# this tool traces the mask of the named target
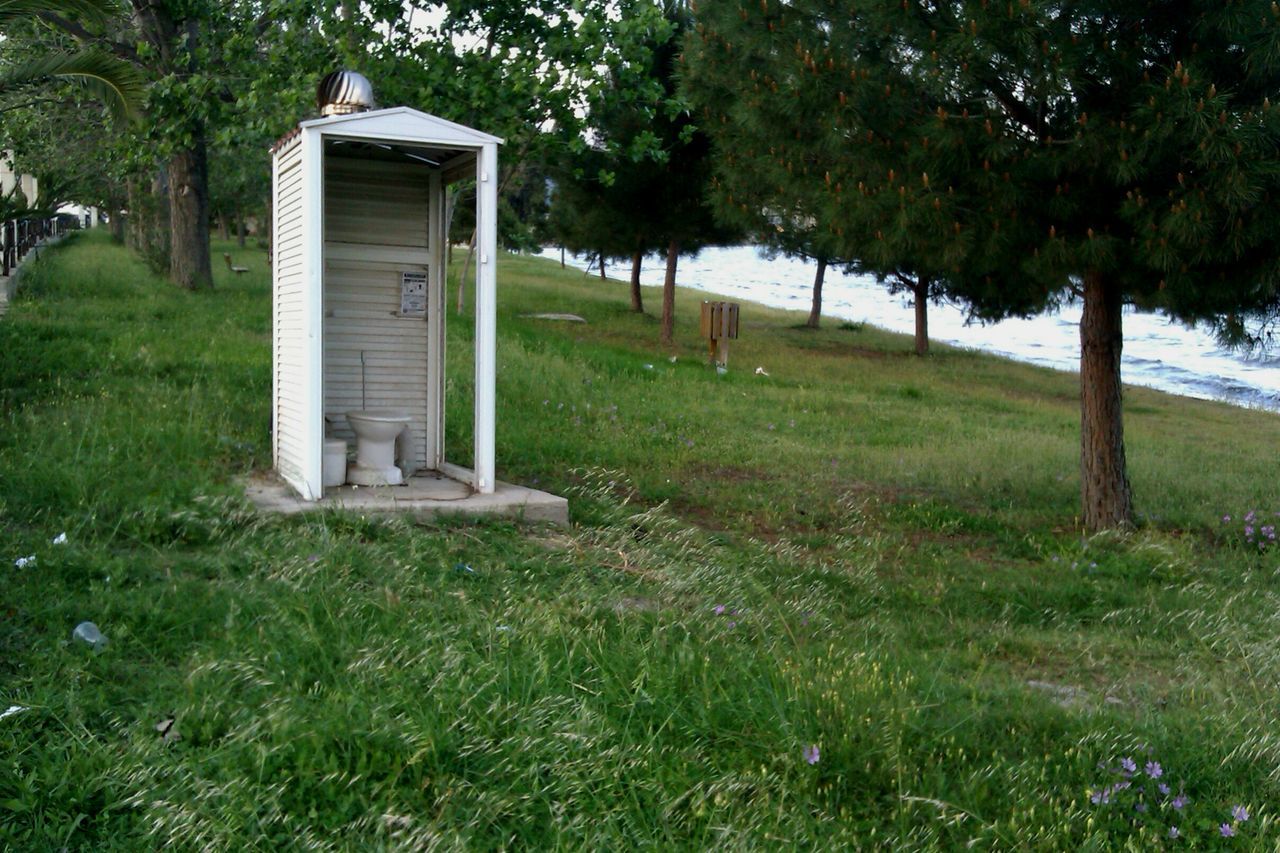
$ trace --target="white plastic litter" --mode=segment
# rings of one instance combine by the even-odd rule
[[[14,562],[15,567],[20,568],[25,568],[29,566],[35,566],[37,561],[36,557],[33,553],[32,555],[17,558]]]
[[[55,545],[62,545],[67,544],[68,540],[66,532],[64,531],[57,536],[52,539],[51,543]]]
[[[18,705],[10,705],[7,709],[0,713],[0,720],[23,712],[29,710],[29,707]]]
[[[73,640],[83,642],[93,647],[95,651],[100,651],[108,644],[108,640],[100,631],[94,623],[85,621],[77,625],[72,633]]]
[[[765,376],[769,376],[769,374],[762,366],[758,366],[754,371],[755,375]]]

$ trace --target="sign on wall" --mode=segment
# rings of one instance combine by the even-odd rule
[[[401,316],[425,317],[427,302],[427,286],[428,274],[424,271],[401,271],[401,303],[400,312]]]

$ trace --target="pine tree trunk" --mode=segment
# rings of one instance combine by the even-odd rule
[[[638,313],[644,313],[640,280],[643,252],[637,249],[632,255],[632,266],[630,282],[631,311]]]
[[[663,345],[668,346],[672,345],[674,341],[674,307],[676,276],[680,247],[679,239],[674,239],[669,243],[666,261],[666,271],[664,281],[660,340]]]
[[[170,277],[176,285],[191,290],[212,288],[212,278],[209,239],[209,218],[206,150],[202,134],[196,133],[192,146],[174,153],[169,162],[170,241]]]
[[[820,326],[820,322],[822,302],[822,290],[828,262],[826,258],[819,258],[813,286],[811,310],[805,326],[817,330]]]
[[[1132,522],[1132,497],[1127,474],[1123,436],[1121,372],[1122,335],[1122,301],[1119,289],[1108,285],[1100,273],[1091,270],[1084,276],[1084,308],[1080,325],[1081,345],[1081,489],[1083,525],[1088,532],[1130,526]]]
[[[607,280],[606,271],[606,262],[604,253],[602,251],[599,256],[599,274],[602,281]]]
[[[566,267],[566,251],[564,246],[560,246],[560,264],[562,270]]]
[[[229,240],[230,234],[227,214],[224,214],[218,217],[218,221],[219,235],[220,239],[224,241]]]
[[[236,212],[237,244],[239,248],[245,248],[246,244],[247,228],[245,218],[241,209],[237,207]]]
[[[929,276],[919,275],[913,288],[915,323],[915,353],[918,357],[927,355],[929,348],[927,307],[930,282]]]

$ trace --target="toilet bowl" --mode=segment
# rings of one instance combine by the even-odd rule
[[[348,411],[345,416],[356,437],[356,461],[349,466],[347,472],[347,483],[369,486],[384,485],[398,485],[404,482],[404,472],[397,466],[396,447],[398,438],[409,431],[410,416],[406,413],[393,411]]]

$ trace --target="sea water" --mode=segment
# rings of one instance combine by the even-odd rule
[[[1188,328],[1162,314],[1125,309],[1122,380],[1173,393],[1280,412],[1280,358],[1277,353],[1247,355],[1222,348],[1206,329]],[[979,350],[1061,370],[1078,371],[1080,303],[1076,302],[1030,319],[1012,319],[990,324],[968,322],[962,306],[930,303],[928,316],[930,340]],[[808,313],[816,263],[782,257],[770,258],[754,247],[711,248],[679,260],[677,286]],[[914,332],[914,313],[909,295],[894,295],[869,276],[845,274],[829,267],[824,281],[822,315],[908,334]],[[641,283],[661,286],[665,273],[665,257],[653,254],[642,262]],[[630,263],[610,265],[605,272],[613,278],[629,279]],[[566,258],[579,270],[588,266],[587,258]],[[560,249],[548,247],[541,256],[559,260]]]

